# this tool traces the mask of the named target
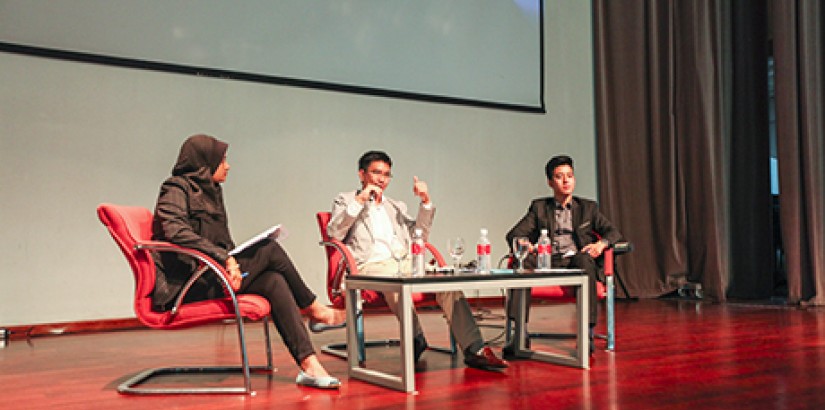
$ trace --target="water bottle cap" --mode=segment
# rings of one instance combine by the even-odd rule
[[[544,235],[548,234],[548,229],[541,229],[541,234]]]
[[[415,228],[414,233],[415,231],[415,235],[420,236],[421,236],[423,232],[422,228]]]
[[[488,234],[488,230],[486,228],[482,228],[481,227],[480,232],[482,236],[487,236]]]

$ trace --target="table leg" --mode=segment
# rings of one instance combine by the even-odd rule
[[[577,288],[577,301],[576,312],[578,320],[577,333],[577,353],[578,365],[582,368],[589,368],[589,305],[589,278],[585,277],[582,285]]]
[[[399,298],[399,308],[402,313],[400,325],[401,363],[402,367],[402,380],[404,391],[411,393],[415,391],[415,365],[413,355],[414,346],[413,341],[413,306],[411,293],[408,287],[402,286]]]
[[[404,287],[400,292],[400,308],[404,313],[400,319],[401,331],[401,357],[402,373],[400,377],[381,371],[367,368],[365,361],[362,368],[359,358],[359,349],[364,348],[359,337],[355,319],[360,306],[360,290],[353,286],[347,289],[346,307],[347,313],[347,358],[350,378],[358,379],[390,388],[407,392],[414,392],[414,367],[412,361],[412,299],[410,290]]]
[[[349,367],[349,375],[352,377],[354,369],[359,366],[359,351],[360,347],[359,338],[357,332],[357,314],[360,296],[360,291],[355,289],[349,290],[348,288],[345,303],[347,322],[346,330],[347,336],[347,359]]]
[[[523,357],[529,353],[528,349],[526,347],[526,342],[525,338],[526,330],[525,320],[528,308],[527,305],[528,300],[527,293],[531,290],[528,288],[517,288],[511,290],[514,300],[518,300],[519,302],[516,307],[516,316],[514,326],[514,344],[516,357]]]

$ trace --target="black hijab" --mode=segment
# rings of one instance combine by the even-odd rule
[[[209,135],[200,134],[189,137],[182,145],[178,157],[172,171],[173,176],[184,177],[192,188],[190,204],[194,209],[201,209],[212,215],[225,214],[221,186],[213,181],[212,176],[223,161],[229,145]]]
[[[215,172],[223,160],[227,150],[228,144],[208,135],[199,134],[188,137],[181,147],[177,161],[173,168],[172,174],[176,176],[189,176],[193,174],[201,175],[205,169],[208,173],[208,179],[211,181],[212,176]]]

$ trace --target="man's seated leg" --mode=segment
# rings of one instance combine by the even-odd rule
[[[487,370],[508,368],[508,363],[498,358],[489,347],[485,346],[482,336],[468,303],[462,292],[455,291],[453,292],[442,292],[436,293],[436,300],[443,310],[451,331],[457,342],[463,350],[466,366]]]
[[[513,329],[518,315],[518,308],[522,302],[522,293],[526,299],[526,309],[524,321],[525,327],[523,338],[524,338],[526,347],[530,347],[529,333],[526,329],[526,325],[529,321],[531,303],[532,303],[531,289],[527,287],[526,292],[516,292],[508,289],[507,294],[505,310],[507,315],[507,320],[511,330]],[[502,351],[503,356],[508,359],[516,359],[515,353],[514,338],[510,334]],[[537,266],[537,259],[534,253],[524,259],[524,269],[535,269]]]
[[[571,268],[578,268],[583,269],[588,276],[589,282],[589,304],[588,308],[589,314],[589,350],[591,354],[595,351],[594,340],[594,331],[597,321],[598,306],[597,287],[599,268],[595,260],[588,253],[579,252],[570,259],[568,266]]]
[[[370,276],[378,276],[395,275],[397,271],[397,266],[395,260],[384,260],[386,261],[370,262],[366,263],[359,267],[359,274]],[[423,353],[428,347],[417,313],[413,310],[412,314],[413,322],[414,361],[418,361]],[[401,312],[399,308],[400,299],[398,293],[382,292],[382,295],[390,310],[398,319],[400,323],[401,317]]]
[[[591,355],[594,350],[594,346],[593,339],[596,320],[597,306],[598,300],[596,296],[596,279],[599,271],[598,266],[591,256],[583,253],[580,253],[572,257],[563,258],[559,255],[553,255],[552,266],[555,268],[579,268],[583,269],[589,278],[590,285],[588,290],[589,294],[589,305],[587,306],[589,318],[589,342]],[[518,293],[510,291],[508,295],[506,308],[508,320],[512,326],[518,313],[517,311],[520,301]],[[503,349],[503,354],[505,358],[510,359],[516,358],[515,353],[515,347],[513,344],[513,338],[510,338]],[[531,300],[531,295],[527,291],[527,310],[525,320],[526,326],[529,316]],[[529,333],[524,335],[526,347],[530,347]],[[525,268],[533,268],[528,265],[529,258],[525,260]]]
[[[507,290],[507,297],[505,301],[505,307],[507,319],[506,329],[511,332],[515,332],[515,326],[518,315],[518,308],[522,302],[522,299],[526,299],[525,326],[523,337],[525,343],[525,347],[530,347],[529,333],[526,328],[527,321],[528,321],[532,297],[530,293],[530,288],[526,288],[526,292],[519,292],[512,290]],[[507,334],[505,345],[502,350],[503,357],[509,360],[517,358],[515,352],[515,337],[511,334]]]

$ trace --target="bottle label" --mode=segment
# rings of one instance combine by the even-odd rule
[[[423,253],[422,245],[417,243],[413,243],[411,246],[411,251],[413,255],[419,255]]]
[[[551,245],[547,244],[539,244],[538,247],[538,253],[541,254],[550,254],[551,252]]]
[[[477,254],[480,255],[490,255],[491,253],[491,245],[489,244],[478,244],[477,247]]]

